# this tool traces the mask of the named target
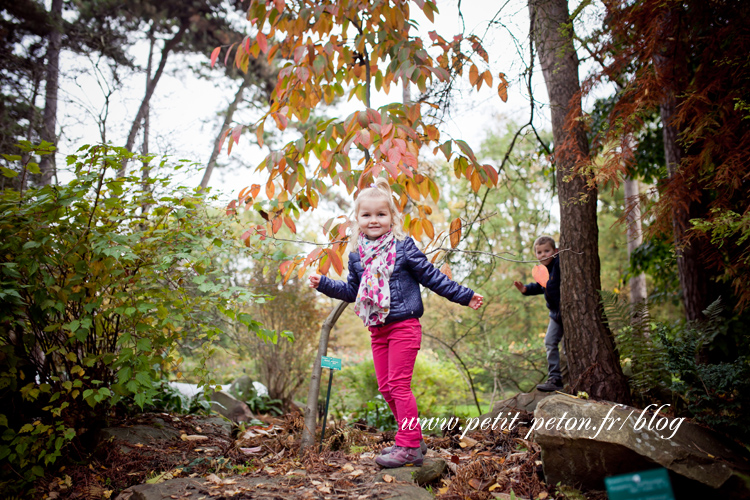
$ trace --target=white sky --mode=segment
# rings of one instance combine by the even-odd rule
[[[489,129],[498,126],[498,119],[526,122],[529,110],[529,99],[522,76],[528,51],[528,10],[526,1],[511,0],[488,7],[488,3],[476,0],[462,0],[461,5],[463,20],[458,15],[458,0],[438,1],[440,12],[433,25],[414,6],[413,11],[424,35],[433,28],[447,40],[460,33],[475,34],[482,38],[489,55],[489,66],[494,80],[492,88],[483,87],[480,92],[469,90],[468,73],[456,97],[447,121],[441,129],[443,139],[450,137],[464,140],[477,151]],[[152,153],[168,153],[176,159],[188,159],[205,164],[209,158],[215,137],[223,120],[222,111],[234,96],[234,84],[228,85],[218,67],[214,71],[216,79],[197,79],[184,65],[184,57],[173,55],[151,101],[151,130],[150,149]],[[68,56],[62,62],[69,70],[61,86],[62,97],[60,122],[65,124],[61,153],[68,154],[82,144],[101,141],[96,117],[104,108],[104,95],[101,89],[112,85],[106,70],[98,82],[87,76],[81,65],[94,66],[91,62]],[[258,148],[254,135],[245,131],[231,154],[232,168],[214,169],[210,184],[213,189],[222,191],[224,199],[234,198],[241,188],[264,179],[251,172],[269,152],[267,148]],[[121,90],[113,93],[109,106],[107,141],[123,145],[143,95],[145,83],[143,74],[124,80]],[[547,96],[539,65],[535,63],[534,92],[539,107],[535,112],[537,128],[549,128],[546,105]],[[378,94],[373,96],[373,108],[401,99],[400,86],[393,86],[390,95]],[[502,102],[496,92],[498,72],[505,73],[510,83],[508,103]],[[351,103],[341,105],[341,117],[364,105],[353,99]],[[203,174],[202,170],[182,179],[187,185],[198,185]],[[146,46],[141,46],[138,63],[145,65]],[[493,27],[488,27],[489,19],[502,7]],[[240,123],[258,118],[245,115],[236,117]],[[554,211],[557,204],[550,200],[544,204]],[[76,105],[62,103],[71,98]],[[221,157],[226,158],[226,145]],[[432,154],[423,150],[424,155]]]

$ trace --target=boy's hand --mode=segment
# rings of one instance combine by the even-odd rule
[[[526,293],[527,289],[527,287],[522,283],[518,281],[514,281],[514,283],[513,283],[518,290],[522,293]]]
[[[470,302],[468,306],[473,309],[476,310],[483,305],[483,296],[480,295],[475,293]]]
[[[321,280],[321,276],[319,275],[311,275],[309,278],[310,284],[308,285],[312,288],[317,289],[319,285]]]

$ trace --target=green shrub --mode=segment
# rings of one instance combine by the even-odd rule
[[[76,177],[66,185],[51,185],[22,192],[7,189],[0,194],[0,422],[0,489],[8,489],[7,479],[31,481],[43,474],[43,467],[55,462],[71,439],[105,415],[110,406],[130,396],[140,408],[152,403],[160,390],[154,382],[180,361],[176,346],[190,341],[199,360],[193,375],[204,384],[214,384],[204,366],[222,329],[219,322],[207,322],[205,317],[223,316],[227,321],[240,320],[257,328],[248,315],[235,314],[238,307],[254,298],[242,289],[230,287],[214,264],[220,252],[236,241],[223,225],[207,215],[207,200],[191,189],[171,186],[167,176],[148,179],[145,185],[137,175],[118,178],[114,175],[124,158],[132,155],[123,149],[106,146],[86,146],[67,160]],[[175,171],[163,161],[158,167],[161,172]],[[13,169],[2,168],[4,176],[16,175]],[[23,153],[39,153],[28,143]],[[5,156],[10,161],[20,162],[21,156]]]

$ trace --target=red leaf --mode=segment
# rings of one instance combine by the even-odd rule
[[[226,215],[234,215],[237,213],[236,208],[237,204],[237,200],[232,200],[228,205],[226,211]]]
[[[261,32],[258,32],[258,33],[256,37],[257,42],[261,50],[264,54],[267,53],[268,48],[266,36]]]
[[[546,288],[549,277],[549,273],[545,265],[540,264],[533,267],[532,276],[538,284],[539,283],[541,286]]]
[[[277,217],[273,219],[272,224],[272,233],[275,234],[278,232],[281,227],[282,221],[281,217]]]
[[[291,217],[286,216],[285,218],[284,216],[284,222],[291,231],[291,232],[296,234],[296,226],[294,222],[291,218]]]
[[[239,124],[232,129],[232,139],[237,145],[243,128],[243,125]]]
[[[212,52],[210,57],[211,67],[213,68],[218,57],[221,49],[221,47],[216,47]]]

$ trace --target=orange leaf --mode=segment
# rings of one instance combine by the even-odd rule
[[[329,257],[329,259],[335,270],[337,274],[341,275],[343,271],[343,262],[341,258],[338,253],[337,253],[331,249],[326,249],[326,253]]]
[[[218,57],[220,53],[221,47],[216,47],[212,52],[210,58],[211,67],[213,68]]]
[[[508,83],[504,74],[505,73],[500,73],[499,76],[500,82],[498,86],[498,94],[503,102],[507,102],[508,96]]]
[[[486,70],[483,75],[483,78],[485,82],[488,86],[492,86],[493,79],[490,71],[488,70]]]
[[[476,65],[472,65],[470,69],[469,77],[471,86],[475,86],[476,85],[479,78],[479,71]]]
[[[292,233],[296,234],[296,226],[294,222],[291,218],[291,217],[286,216],[285,218],[284,216],[284,223],[288,226]]]
[[[326,275],[327,275],[331,264],[331,260],[327,253],[325,253],[325,254],[321,260],[320,259],[320,264],[318,270],[319,274]]]
[[[278,232],[281,227],[282,221],[281,217],[277,217],[273,219],[272,224],[272,233],[275,234]]]
[[[237,204],[237,200],[232,200],[228,205],[226,211],[226,215],[234,215],[237,213],[236,208]]]
[[[257,184],[253,184],[252,186],[251,184],[250,191],[251,195],[253,198],[257,198],[257,197],[260,192],[260,190],[261,186]]]
[[[450,279],[452,279],[452,272],[448,262],[444,263],[440,270],[440,271]]]
[[[538,284],[539,283],[541,286],[546,288],[549,277],[549,273],[545,265],[540,264],[533,267],[532,276]]]
[[[434,239],[434,227],[432,223],[427,219],[422,219],[422,225],[424,232],[431,240]]]
[[[269,200],[273,199],[274,197],[275,191],[275,187],[272,181],[269,180],[266,185],[266,194]]]
[[[462,224],[460,218],[456,218],[451,222],[450,227],[450,242],[452,248],[456,248],[460,240],[461,236],[462,228]]]

